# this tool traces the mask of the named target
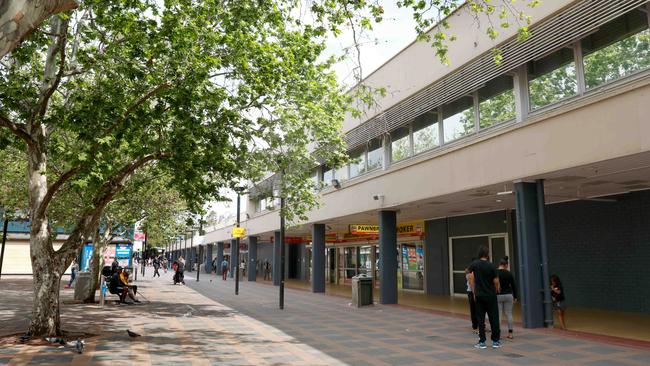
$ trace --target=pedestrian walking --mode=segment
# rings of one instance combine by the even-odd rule
[[[246,275],[246,264],[245,260],[242,259],[240,267],[242,272],[242,277],[245,277]]]
[[[564,292],[562,283],[560,279],[557,275],[553,275],[550,277],[551,297],[552,295],[553,308],[558,316],[562,330],[567,330],[565,322],[565,314],[567,306]]]
[[[160,267],[160,262],[158,258],[154,258],[153,262],[154,272],[153,276],[155,279],[156,275],[159,277],[160,277],[159,269]]]
[[[268,260],[265,260],[264,265],[264,280],[268,280],[270,279],[270,275],[271,269],[270,264]]]
[[[73,287],[73,285],[76,279],[77,273],[79,269],[79,266],[75,257],[71,265],[71,277],[69,282],[65,287],[65,288],[69,288]]]
[[[509,270],[509,257],[505,256],[500,261],[498,269],[498,275],[500,288],[500,292],[497,296],[498,307],[498,311],[500,318],[504,313],[507,320],[508,328],[508,332],[507,339],[513,339],[513,314],[512,316],[513,305],[517,300],[517,296],[515,282],[513,275]]]
[[[222,280],[227,280],[227,276],[229,268],[229,264],[227,260],[225,259],[224,259],[221,264],[221,268]]]
[[[481,246],[478,253],[479,259],[473,262],[469,268],[473,275],[471,278],[471,286],[475,297],[477,316],[479,328],[479,341],[475,346],[476,348],[483,349],[487,348],[486,343],[485,321],[486,313],[488,315],[491,328],[491,332],[492,348],[501,348],[500,337],[499,316],[498,311],[497,294],[500,290],[499,280],[496,267],[489,261],[489,251],[487,247]]]
[[[470,309],[470,315],[472,326],[474,333],[478,334],[478,320],[476,312],[476,303],[473,291],[471,285],[473,278],[473,273],[469,269],[469,265],[465,270],[466,284],[467,288],[466,290],[468,298],[468,302]],[[470,265],[474,262],[475,259],[472,259],[472,263]]]

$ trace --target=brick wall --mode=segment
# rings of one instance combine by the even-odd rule
[[[650,289],[648,268],[650,263],[650,191],[642,191],[616,196],[617,202],[576,201],[547,206],[547,226],[550,267],[551,272],[560,276],[564,285],[569,306],[574,306],[633,312],[650,313]]]

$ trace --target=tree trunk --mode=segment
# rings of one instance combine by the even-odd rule
[[[59,297],[60,283],[62,272],[54,267],[51,259],[40,255],[36,256],[32,255],[34,299],[33,304],[32,317],[28,333],[33,336],[61,336]]]
[[[110,223],[108,223],[104,235],[100,235],[98,228],[93,236],[93,250],[91,266],[91,285],[84,299],[84,303],[94,303],[95,299],[96,291],[99,287],[100,281],[101,270],[103,266],[103,253],[109,238],[110,234],[108,227],[110,227]]]
[[[54,14],[76,8],[78,6],[77,1],[73,0],[4,0],[0,2],[0,58],[10,52],[24,39],[46,19]]]

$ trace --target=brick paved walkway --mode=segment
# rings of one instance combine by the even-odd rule
[[[186,281],[188,286],[215,300],[274,327],[291,336],[343,362],[354,365],[580,365],[650,365],[650,347],[627,347],[582,338],[557,330],[533,330],[515,329],[515,341],[504,340],[504,347],[500,349],[477,350],[472,347],[478,338],[472,334],[469,321],[461,318],[398,306],[387,306],[377,305],[358,309],[350,306],[348,299],[292,289],[286,289],[285,310],[278,310],[278,288],[267,284],[241,282],[239,296],[234,296],[234,283],[230,279],[225,282],[213,276],[202,274],[198,283],[188,275]]]
[[[358,309],[351,307],[345,298],[286,289],[286,310],[278,310],[278,288],[265,284],[242,282],[239,295],[235,297],[232,279],[224,282],[213,275],[202,274],[198,283],[192,278],[193,272],[186,275],[187,287],[171,285],[171,274],[165,274],[161,279],[137,281],[146,300],[144,305],[122,306],[110,305],[101,310],[97,305],[65,304],[62,310],[64,329],[84,331],[102,335],[88,339],[85,353],[81,355],[51,346],[0,345],[0,365],[56,364],[89,365],[176,365],[180,364],[203,365],[507,365],[650,365],[650,348],[628,347],[573,337],[560,331],[515,329],[515,341],[506,341],[502,349],[477,350],[472,347],[476,340],[466,319],[396,306],[377,305]],[[31,279],[3,278],[0,282],[0,335],[24,331],[30,308]],[[126,328],[142,334],[140,338],[128,338]],[[72,290],[62,290],[62,300],[71,298]]]
[[[85,353],[78,355],[69,350],[47,345],[35,346],[0,344],[0,365],[26,365],[30,364],[49,365],[116,365],[177,365],[181,364],[202,365],[342,365],[339,361],[299,341],[272,327],[207,298],[185,286],[172,286],[170,274],[165,274],[162,279],[138,281],[139,290],[147,301],[142,305],[122,306],[110,305],[102,309],[95,305],[73,304],[64,305],[61,312],[65,330],[84,330],[101,336],[88,339]],[[28,323],[27,315],[31,309],[30,299],[31,279],[2,279],[0,283],[0,335],[24,331]],[[65,302],[71,298],[72,290],[62,290],[62,298]],[[143,336],[131,339],[126,332],[127,328]]]

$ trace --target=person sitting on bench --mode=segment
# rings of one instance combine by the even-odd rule
[[[126,300],[127,294],[134,302],[139,303],[139,301],[134,297],[137,292],[137,286],[133,286],[128,284],[128,276],[129,276],[127,271],[123,271],[122,267],[117,267],[115,273],[111,277],[109,284],[109,291],[110,293],[118,295],[121,303],[127,303]]]

